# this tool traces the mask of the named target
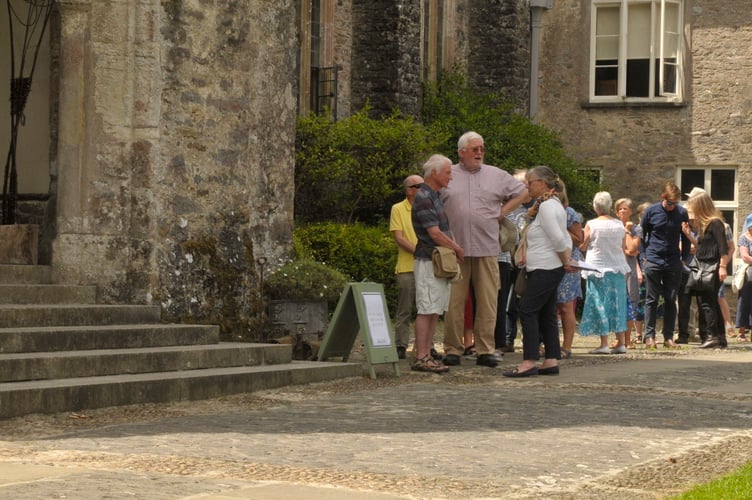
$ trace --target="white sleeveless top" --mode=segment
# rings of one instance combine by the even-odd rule
[[[627,274],[630,270],[623,251],[623,241],[626,233],[622,222],[615,218],[605,219],[593,219],[587,222],[586,226],[589,226],[590,236],[585,261],[607,272]],[[585,278],[592,275],[602,278],[603,274],[595,271],[587,271],[583,270],[581,275]]]

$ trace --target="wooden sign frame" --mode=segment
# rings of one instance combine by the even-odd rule
[[[332,357],[342,357],[343,361],[347,361],[359,332],[362,334],[371,379],[375,379],[376,375],[373,364],[392,364],[396,376],[400,376],[398,364],[398,356],[394,341],[394,335],[384,293],[383,285],[376,283],[349,283],[340,298],[319,349],[318,360],[324,361]]]

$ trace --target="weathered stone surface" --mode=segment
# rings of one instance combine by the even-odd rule
[[[60,117],[66,124],[59,135],[59,199],[53,255],[56,278],[64,282],[97,284],[103,302],[161,303],[165,319],[221,323],[225,335],[250,334],[249,329],[264,316],[255,262],[260,255],[275,263],[288,254],[292,242],[293,152],[296,111],[296,30],[293,0],[272,3],[259,0],[205,2],[198,0],[105,0],[96,2],[62,2],[60,6]],[[117,27],[108,18],[118,19]]]
[[[38,262],[38,252],[39,228],[37,225],[25,224],[14,224],[12,225],[0,225],[0,264],[36,265]]]

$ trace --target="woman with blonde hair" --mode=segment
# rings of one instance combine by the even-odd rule
[[[626,260],[631,270],[626,276],[628,301],[627,306],[627,331],[625,337],[625,343],[628,347],[632,345],[630,337],[631,332],[634,328],[638,339],[642,337],[642,321],[639,315],[640,285],[643,280],[642,272],[638,262],[639,248],[642,236],[641,228],[632,221],[632,200],[628,198],[619,198],[614,205],[616,217],[623,223],[625,233],[624,252]],[[618,343],[612,347],[618,347]]]
[[[707,330],[705,337],[706,341],[699,347],[704,348],[727,347],[725,328],[720,307],[717,298],[717,293],[721,282],[727,277],[728,249],[723,218],[715,206],[710,196],[706,193],[701,193],[692,197],[686,202],[687,210],[694,214],[695,226],[698,232],[695,257],[700,263],[718,264],[718,272],[714,275],[713,287],[706,291],[695,291],[700,303],[700,313],[705,319],[704,323]]]

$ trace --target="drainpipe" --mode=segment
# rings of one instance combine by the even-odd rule
[[[540,43],[539,42],[542,12],[553,7],[553,0],[530,0],[531,22],[531,59],[530,76],[529,107],[529,119],[534,120],[537,110],[538,80],[539,50]]]

